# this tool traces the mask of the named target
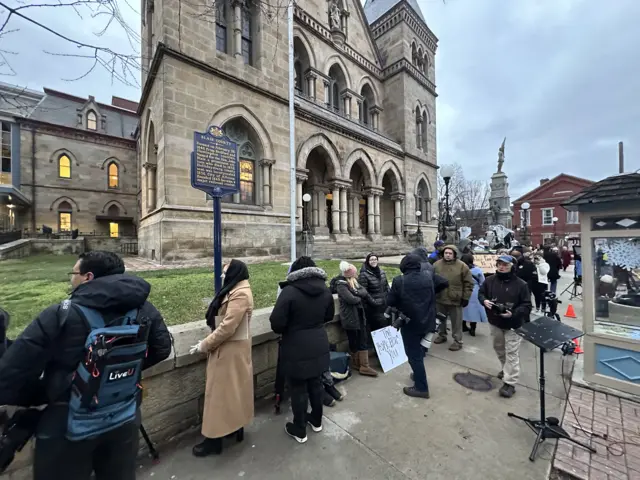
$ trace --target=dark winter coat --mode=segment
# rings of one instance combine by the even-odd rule
[[[367,319],[365,311],[365,306],[377,306],[382,305],[382,299],[376,302],[367,291],[364,287],[360,286],[357,290],[352,289],[344,276],[337,276],[332,279],[330,284],[331,292],[338,295],[339,305],[339,313],[342,327],[346,330],[357,330],[364,329],[367,323]]]
[[[329,368],[330,352],[328,337],[323,324],[332,320],[334,316],[334,301],[331,293],[325,284],[326,274],[321,268],[309,267],[289,273],[286,282],[280,283],[281,291],[270,317],[271,328],[276,333],[282,335],[279,361],[285,378],[308,379],[321,376]]]
[[[438,251],[434,251],[433,253],[429,254],[428,250],[424,247],[417,247],[409,254],[416,255],[420,258],[421,270],[431,274],[432,276],[434,273],[434,269],[433,264],[440,258]]]
[[[537,284],[537,269],[533,262],[528,259],[524,257],[520,257],[516,266],[516,276],[526,282],[531,292],[533,291],[533,287],[536,282]]]
[[[409,324],[402,328],[421,333],[433,332],[436,328],[436,294],[449,286],[447,280],[439,275],[431,275],[421,269],[420,258],[416,255],[411,254],[403,258],[400,267],[403,274],[394,278],[387,300],[387,305],[396,308],[410,318]]]
[[[506,330],[519,328],[522,324],[529,317],[531,310],[531,295],[528,287],[526,283],[511,272],[508,274],[504,274],[497,273],[488,277],[480,288],[478,295],[479,300],[482,305],[486,299],[495,303],[502,303],[507,305],[512,312],[512,317],[508,318],[503,317],[495,311],[487,309],[487,315],[489,323],[499,328]]]
[[[545,260],[549,265],[549,269],[548,278],[550,282],[557,281],[560,277],[560,273],[559,273],[562,268],[562,261],[559,255],[551,251],[547,251],[544,255]]]
[[[73,305],[66,316],[58,304],[47,308],[30,324],[7,351],[0,361],[0,405],[21,405],[59,402],[47,409],[40,423],[39,433],[50,435],[62,435],[66,433],[67,410],[66,405],[70,392],[70,378],[85,354],[84,344],[90,330],[79,309]],[[147,300],[151,287],[144,279],[126,274],[117,274],[98,278],[76,287],[70,297],[70,302],[100,311],[107,325],[131,309],[140,308],[140,314],[149,320],[148,354],[143,368],[148,368],[167,358],[171,351],[171,337],[158,310]],[[40,383],[44,389],[39,399],[27,398],[34,394],[33,387]],[[44,372],[43,382],[39,382],[39,377]]]
[[[365,264],[360,273],[358,281],[361,286],[369,293],[376,305],[372,305],[366,301],[364,307],[367,320],[371,326],[372,331],[377,329],[389,325],[384,316],[384,312],[386,307],[386,300],[387,294],[390,288],[385,272],[378,267],[379,271],[379,275]]]

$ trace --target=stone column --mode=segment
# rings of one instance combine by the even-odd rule
[[[311,99],[316,100],[316,80],[317,76],[314,72],[310,71],[307,71],[306,75],[307,85],[307,94]]]
[[[239,63],[243,63],[244,61],[242,55],[242,0],[233,0],[232,4],[233,12],[233,46],[234,56]]]
[[[328,109],[331,105],[330,92],[330,83],[326,78],[323,82],[324,86],[324,101]]]
[[[262,167],[262,205],[272,205],[272,199],[271,190],[272,180],[271,176],[272,166],[276,161],[269,159],[263,159],[259,162]]]
[[[397,195],[393,197],[394,203],[394,235],[402,235],[402,196]]]
[[[360,204],[359,202],[360,198],[357,194],[352,197],[352,232],[356,234],[361,234],[359,213],[360,211]]]
[[[348,94],[343,94],[343,104],[344,108],[343,109],[345,116],[350,117],[351,115],[351,95],[347,93]]]
[[[347,193],[347,189],[344,187],[340,189],[340,229],[342,233],[348,233],[348,212]]]
[[[296,224],[299,231],[302,227],[303,215],[303,202],[302,198],[303,194],[302,186],[305,179],[301,176],[297,176],[296,189],[296,215],[297,217]]]
[[[375,131],[377,131],[379,128],[378,121],[379,123],[379,113],[377,112],[373,112],[372,115],[372,126]]]
[[[362,101],[358,100],[357,102],[358,110],[358,120],[362,122],[363,118],[364,118],[363,105]]]
[[[370,236],[375,233],[375,219],[374,194],[369,193],[367,197],[367,232]]]
[[[416,137],[417,147],[418,149],[422,149],[422,119],[418,119],[416,123],[416,130],[417,128]]]
[[[375,219],[375,231],[376,235],[381,233],[380,224],[381,219],[380,214],[380,195],[376,194],[374,197]]]
[[[312,226],[314,227],[319,226],[319,213],[320,193],[316,189],[312,194]]]
[[[333,231],[330,233],[341,233],[340,210],[340,188],[334,185],[332,195],[332,217]]]

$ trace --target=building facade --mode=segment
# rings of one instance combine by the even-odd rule
[[[314,255],[328,256],[374,249],[382,253],[405,250],[420,221],[427,242],[437,234],[431,211],[435,196],[437,160],[434,61],[437,39],[429,29],[415,1],[373,0],[363,7],[358,0],[304,0],[295,4],[294,46],[295,66],[295,140],[297,228],[311,233]],[[289,251],[290,180],[288,98],[288,53],[286,29],[286,10],[261,2],[223,0],[215,8],[169,0],[143,0],[143,89],[140,107],[139,164],[140,194],[139,253],[161,261],[212,255],[212,201],[202,192],[190,187],[190,161],[194,131],[205,131],[209,125],[221,126],[227,136],[238,143],[241,178],[240,193],[223,199],[223,243],[226,256],[282,255]]]
[[[525,213],[522,208],[523,203],[528,202],[531,206],[527,212],[527,237],[532,245],[554,243],[558,245],[571,245],[579,242],[580,236],[580,220],[578,211],[567,211],[562,206],[568,199],[594,183],[589,180],[566,174],[561,174],[551,179],[541,179],[539,186],[514,201],[513,206],[514,213],[513,225],[518,227],[519,231],[518,237],[522,240]],[[557,217],[556,223],[552,220]]]
[[[2,125],[2,139],[3,171],[0,180],[0,229],[34,234],[50,232],[56,234],[69,234],[76,229],[82,234],[117,237],[136,235],[138,184],[137,180],[136,131],[138,124],[137,103],[114,97],[111,105],[99,103],[92,97],[85,99],[44,88],[44,93],[30,92],[33,102],[19,111],[5,104]],[[16,93],[24,104],[24,90]]]

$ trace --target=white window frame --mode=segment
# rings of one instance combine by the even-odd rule
[[[553,226],[554,208],[552,207],[550,208],[543,208],[541,209],[542,217],[542,226]],[[551,211],[550,215],[549,222],[545,222],[545,212],[547,211]]]
[[[520,209],[520,228],[524,228],[524,209]],[[529,210],[526,210],[527,214],[527,227],[531,227],[531,209],[527,209]]]
[[[567,215],[566,224],[572,224],[570,225],[580,224],[579,212],[577,211],[567,211]]]

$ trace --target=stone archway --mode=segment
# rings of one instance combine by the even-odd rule
[[[379,177],[379,185],[381,192],[376,200],[377,207],[375,220],[376,226],[376,232],[386,236],[395,235],[401,235],[402,231],[402,203],[404,199],[404,190],[402,177],[398,168],[391,160],[382,167]]]
[[[371,161],[366,152],[357,150],[348,157],[345,167],[345,171],[351,183],[351,187],[348,199],[348,228],[351,235],[371,234],[375,232],[374,219],[374,205],[368,201],[371,191],[375,184],[375,172]]]
[[[331,233],[340,233],[340,192],[336,194],[337,199],[334,198],[333,183],[336,177],[336,172],[331,153],[325,145],[318,144],[309,151],[304,162],[304,168],[298,168],[297,181],[298,188],[297,197],[299,227],[309,227],[314,234],[322,236]],[[304,194],[309,194],[312,199],[308,202],[303,202]]]

